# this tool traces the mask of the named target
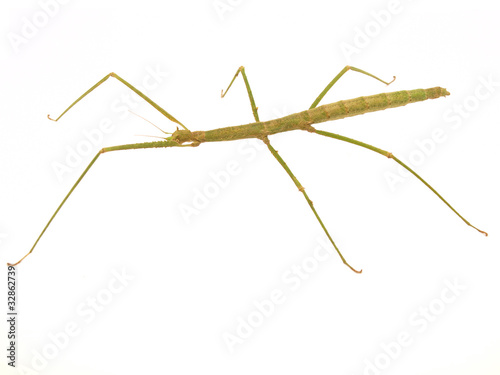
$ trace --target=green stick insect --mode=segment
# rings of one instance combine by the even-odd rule
[[[83,178],[94,164],[101,154],[113,151],[139,149],[177,147],[196,147],[205,142],[218,142],[254,138],[262,140],[267,146],[270,152],[276,159],[288,174],[304,197],[329,240],[333,245],[344,264],[357,273],[363,272],[355,269],[347,262],[330,235],[304,188],[288,166],[271,144],[268,137],[278,133],[295,130],[302,130],[350,143],[367,149],[392,159],[410,172],[424,184],[468,225],[487,236],[486,232],[480,230],[471,224],[450,205],[439,193],[414,171],[391,153],[363,142],[340,135],[316,129],[311,125],[324,122],[405,105],[411,103],[448,96],[449,92],[445,88],[438,87],[386,93],[340,101],[318,107],[319,102],[337,81],[349,70],[355,71],[371,77],[387,85],[394,81],[387,82],[363,70],[350,66],[345,66],[325,88],[307,110],[269,121],[260,121],[252,92],[243,66],[238,69],[226,90],[222,90],[220,97],[224,97],[237,77],[241,73],[247,90],[254,118],[256,122],[244,125],[227,127],[205,131],[191,131],[175,118],[132,85],[113,72],[104,77],[76,100],[55,120],[48,116],[50,120],[57,121],[76,104],[110,77],[115,78],[133,91],[169,119],[182,128],[171,133],[161,141],[129,144],[103,148],[98,152],[70,190],[47,223],[31,249],[21,260],[14,264],[7,263],[10,267],[17,265],[31,253],[59,211]]]

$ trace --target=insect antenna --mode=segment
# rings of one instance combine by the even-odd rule
[[[135,135],[135,136],[150,137],[157,138],[165,140],[167,138],[163,137],[150,135],[136,134]],[[172,133],[167,133],[170,134]]]
[[[163,130],[159,127],[153,123],[149,120],[132,111],[129,108],[129,112],[142,119],[146,121],[152,125],[163,133],[165,134],[169,134],[171,135],[173,133],[167,132]],[[164,139],[165,138],[153,136],[149,136],[149,137],[153,137],[160,138]]]

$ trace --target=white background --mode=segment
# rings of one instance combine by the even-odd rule
[[[139,117],[117,113],[115,103],[131,91],[112,78],[56,123],[46,119],[47,112],[54,116],[111,70],[138,86],[156,68],[163,72],[161,82],[147,94],[192,130],[204,130],[254,121],[241,77],[222,101],[219,96],[241,64],[245,66],[262,121],[306,109],[333,76],[348,63],[395,82],[389,87],[358,73],[347,72],[322,103],[382,92],[441,86],[452,92],[450,97],[318,125],[320,129],[337,132],[386,149],[405,160],[413,157],[416,170],[473,224],[491,233],[487,238],[466,225],[419,181],[406,176],[391,189],[386,175],[399,173],[393,161],[355,146],[303,132],[276,135],[270,139],[304,186],[348,262],[364,271],[358,276],[342,264],[336,253],[314,266],[310,259],[324,235],[300,193],[269,152],[241,142],[202,145],[196,148],[125,151],[102,155],[58,215],[31,256],[18,267],[18,363],[25,373],[60,374],[212,373],[241,374],[499,374],[500,341],[498,208],[499,71],[499,10],[494,1],[353,1],[192,1],[144,2],[72,0],[46,11],[48,1],[16,1],[16,9],[1,5],[0,134],[0,263],[16,261],[27,252],[56,207],[100,147],[151,140],[136,134],[162,135]],[[239,166],[237,174],[188,223],[180,213],[180,205],[191,205],[196,193],[214,184],[210,173],[220,174],[230,162]],[[101,121],[111,121],[112,130],[59,179],[53,167],[65,163],[70,149],[85,148],[85,133],[99,128]],[[260,325],[230,353],[223,334],[235,334],[239,324],[251,316]],[[169,132],[175,125],[135,98],[132,110]],[[275,289],[283,294],[282,301],[261,323],[254,302],[268,300]],[[107,303],[88,323],[79,311],[95,295]],[[125,272],[132,277],[118,294],[106,291],[115,274]],[[310,266],[298,289],[289,277],[294,265]],[[61,338],[67,324],[76,324],[78,334],[54,346],[51,335]],[[1,353],[5,353],[7,330],[4,317],[0,325]],[[441,128],[441,144],[425,142]],[[15,374],[1,357],[2,374]],[[37,29],[26,35],[28,22],[39,23]],[[407,346],[393,343],[405,332]],[[454,295],[448,288],[450,283],[461,285]],[[6,284],[6,268],[1,269],[0,280]],[[427,144],[427,154],[421,153],[418,144]],[[51,358],[41,366],[40,353]],[[6,287],[1,302],[6,309]],[[494,81],[488,92],[484,82]]]

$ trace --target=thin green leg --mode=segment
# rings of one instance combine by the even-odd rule
[[[372,74],[357,68],[350,66],[345,66],[333,80],[329,83],[312,104],[309,109],[315,108],[331,88],[347,71],[352,70],[364,74],[373,78],[387,85],[391,84],[395,79],[395,75],[392,81],[387,82],[379,78]],[[256,107],[253,95],[243,66],[240,66],[236,72],[225,92],[221,89],[221,97],[223,98],[227,93],[229,89],[241,71],[241,73],[247,90],[255,120],[258,122],[260,122],[257,111],[259,107]]]
[[[366,75],[371,77],[387,85],[388,85],[394,81],[396,77],[394,76],[392,81],[388,82],[385,81],[379,78],[372,74],[357,68],[350,66],[346,66],[340,71],[339,75],[338,73],[333,79],[325,88],[316,99],[312,104],[309,109],[315,108],[331,88],[348,70],[352,70]]]
[[[98,152],[83,172],[57,208],[50,219],[45,226],[29,252],[21,259],[16,263],[12,264],[8,263],[9,266],[15,266],[22,262],[28,255],[32,253],[34,249],[45,232],[64,204],[99,157],[102,154],[107,152],[123,150],[139,149],[154,148],[177,147],[183,147],[183,146],[174,141],[168,139],[163,141],[140,143],[123,145],[103,148]]]
[[[340,135],[324,131],[313,129],[316,133],[324,136],[336,139],[353,144],[357,145],[370,150],[376,152],[389,158],[395,161],[411,173],[421,181],[425,185],[437,196],[457,215],[469,226],[475,229],[488,237],[488,233],[479,229],[471,224],[461,215],[431,186],[421,177],[417,173],[396,157],[392,153],[359,141]]]
[[[241,71],[242,76],[244,80],[247,91],[250,101],[252,109],[253,114],[256,121],[256,122],[260,122],[257,110],[259,110],[258,109],[255,104],[254,98],[245,72],[245,68],[241,65],[236,72],[232,80],[227,88],[225,92],[221,89],[221,98],[223,98],[227,93],[229,89]]]
[[[336,250],[345,265],[346,265],[353,271],[357,273],[362,273],[362,269],[358,271],[348,264],[330,235],[328,231],[322,221],[313,205],[313,203],[308,196],[304,188],[293,174],[290,169],[275,149],[271,146],[269,141],[267,137],[263,139],[263,140],[273,155],[275,157],[291,178],[297,187],[299,191],[303,194],[306,200],[317,219],[322,228],[330,241]]]
[[[144,94],[132,85],[122,78],[115,73],[112,72],[104,77],[88,90],[72,103],[60,116],[53,120],[48,114],[48,118],[53,121],[57,121],[76,104],[110,77],[113,77],[124,84],[147,102],[161,113],[170,120],[179,125],[186,130],[188,130],[185,126],[166,111]]]

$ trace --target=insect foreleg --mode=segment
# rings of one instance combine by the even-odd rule
[[[41,238],[53,220],[67,200],[84,177],[97,160],[101,154],[108,152],[115,151],[124,150],[139,149],[152,148],[175,147],[183,147],[176,142],[171,140],[166,140],[164,141],[130,144],[117,146],[107,147],[100,150],[95,156],[83,172],[57,208],[45,226],[29,252],[21,259],[16,263],[12,264],[8,263],[9,266],[15,266],[23,260],[30,254],[31,254]]]
[[[139,90],[116,74],[112,72],[105,76],[77,99],[60,115],[57,118],[53,119],[48,115],[49,120],[57,121],[76,104],[110,77],[113,77],[124,84],[161,113],[170,120],[176,123],[186,130],[188,130],[186,127],[171,115],[148,97]]]

